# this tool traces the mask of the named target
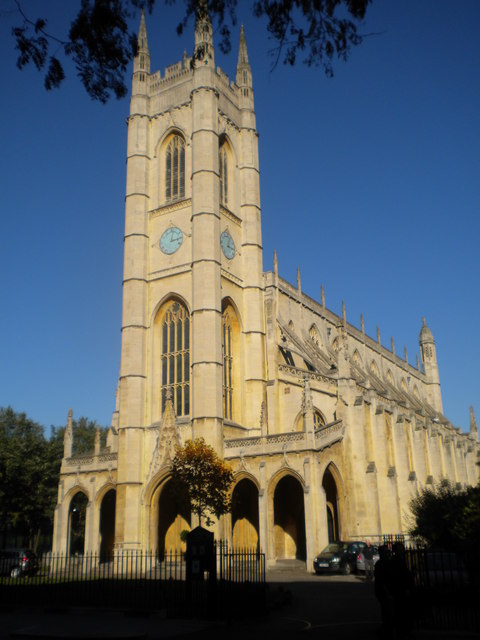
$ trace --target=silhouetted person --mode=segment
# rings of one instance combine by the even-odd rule
[[[385,545],[379,546],[379,559],[375,565],[374,571],[375,581],[374,590],[375,588],[375,595],[379,602],[381,611],[382,626],[381,627],[381,635],[386,638],[392,638],[394,634],[394,596],[392,588],[392,573],[390,549]]]
[[[394,626],[397,632],[397,636],[401,638],[411,637],[413,624],[414,592],[414,581],[413,576],[407,566],[406,560],[405,549],[403,543],[395,543],[393,546],[393,554],[390,562],[391,572],[391,591],[393,595],[394,603]]]
[[[367,538],[366,543],[366,547],[363,551],[364,560],[365,564],[365,575],[367,581],[371,581],[374,576],[374,549]]]

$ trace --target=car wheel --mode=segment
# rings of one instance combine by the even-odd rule
[[[350,575],[352,571],[352,568],[350,563],[348,562],[346,562],[343,568],[343,575]]]
[[[18,567],[16,567],[11,570],[11,574],[10,574],[12,578],[17,578],[21,577],[21,569]]]

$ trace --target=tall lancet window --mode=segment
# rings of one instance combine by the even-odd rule
[[[190,319],[188,310],[184,305],[176,301],[168,303],[163,315],[161,327],[162,336],[161,371],[161,390],[162,412],[163,413],[167,396],[167,390],[171,389],[174,408],[177,416],[185,416],[190,414]]]
[[[168,144],[166,152],[166,187],[165,192],[167,201],[183,198],[185,195],[185,143],[182,137],[175,135]]]
[[[228,203],[228,174],[227,155],[226,146],[225,144],[220,147],[219,152],[219,167],[220,189],[220,203],[226,206]]]
[[[223,396],[224,418],[228,420],[233,420],[233,325],[231,315],[228,308],[223,312],[222,329],[223,370]]]

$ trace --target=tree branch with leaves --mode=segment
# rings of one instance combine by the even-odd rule
[[[44,84],[47,90],[59,87],[65,78],[65,59],[72,59],[79,78],[90,97],[105,104],[112,96],[123,98],[128,91],[125,79],[127,69],[137,50],[137,34],[128,25],[141,9],[151,13],[160,0],[80,0],[80,6],[67,34],[61,37],[48,31],[48,18],[28,16],[20,0],[14,0],[20,21],[12,30],[18,55],[17,66],[21,69],[30,64],[45,73]],[[361,44],[365,36],[359,29],[371,0],[252,0],[250,6],[253,16],[266,19],[268,33],[275,44],[271,51],[274,68],[281,59],[286,65],[294,65],[300,57],[307,66],[321,66],[328,77],[333,75],[333,62],[335,58],[346,60],[354,47]],[[219,36],[218,46],[224,54],[231,50],[231,29],[236,25],[238,0],[183,0],[185,7],[183,17],[176,27],[177,34],[181,34],[198,13],[206,7]],[[163,0],[168,5],[174,5],[177,0]]]
[[[227,464],[219,458],[213,447],[206,444],[204,438],[199,438],[192,440],[188,440],[183,447],[178,447],[172,465],[172,479],[174,490],[184,495],[190,502],[192,511],[199,517],[200,527],[203,519],[208,527],[214,523],[212,517],[218,518],[230,510],[231,504],[230,489],[234,479],[233,472]]]

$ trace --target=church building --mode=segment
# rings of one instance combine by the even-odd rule
[[[215,66],[211,23],[207,15],[196,20],[194,54],[161,71],[151,72],[145,19],[142,15],[134,67],[128,129],[121,360],[116,409],[104,448],[97,437],[94,452],[72,457],[72,413],[68,417],[55,520],[53,552],[74,553],[73,522],[80,505],[86,510],[82,551],[103,554],[122,549],[157,552],[181,548],[180,532],[198,525],[187,504],[179,504],[169,478],[176,445],[202,436],[234,470],[232,510],[214,525],[215,536],[236,546],[263,550],[269,567],[283,559],[303,560],[310,571],[314,556],[333,539],[352,540],[407,532],[410,500],[419,489],[448,482],[460,489],[479,482],[477,425],[472,409],[469,434],[453,426],[443,414],[436,345],[425,319],[419,335],[421,362],[415,365],[365,332],[362,319],[360,329],[326,307],[323,292],[319,302],[302,293],[299,275],[295,285],[280,278],[275,257],[273,272],[263,272],[258,146],[252,76],[244,32],[241,28],[235,81]]]

